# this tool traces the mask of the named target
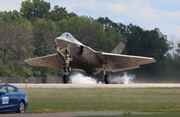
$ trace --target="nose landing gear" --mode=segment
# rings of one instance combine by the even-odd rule
[[[58,53],[62,55],[64,58],[65,63],[64,66],[64,72],[69,72],[69,74],[71,74],[70,73],[72,70],[70,66],[68,65],[71,63],[69,62],[73,60],[71,56],[70,51],[68,47],[63,48],[57,47],[57,49]],[[64,74],[62,79],[64,84],[65,82],[65,84],[68,83],[69,79],[69,76],[71,75],[65,75]]]
[[[71,60],[71,59],[70,55],[66,54],[64,58],[65,59],[64,72],[69,72],[68,75],[64,75],[63,78],[63,83],[66,84],[67,84],[70,79],[69,80],[70,73],[72,70],[70,66],[69,65],[69,64]]]
[[[72,57],[71,59],[70,55],[66,54],[64,58],[65,60],[64,68],[64,72],[71,72],[71,67],[69,65],[70,61],[72,61]]]

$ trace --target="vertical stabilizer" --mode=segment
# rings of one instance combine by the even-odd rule
[[[116,47],[111,53],[120,54],[123,50],[125,46],[124,44],[120,42]]]

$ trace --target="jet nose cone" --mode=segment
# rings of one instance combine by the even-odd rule
[[[64,38],[60,36],[61,37],[56,37],[55,40],[64,40]]]

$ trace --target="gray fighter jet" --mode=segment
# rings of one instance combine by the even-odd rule
[[[124,55],[122,54],[121,53],[125,46],[125,45],[121,43],[117,45],[117,47],[110,53],[102,52],[93,50],[93,49],[83,44],[77,40],[69,33],[65,32],[61,36],[56,38],[55,40],[57,53],[45,56],[29,59],[24,61],[30,65],[41,66],[53,68],[59,68],[64,70],[64,72],[79,71],[84,71],[89,75],[94,75],[100,73],[103,69],[104,77],[104,82],[107,84],[111,83],[110,82],[110,77],[106,72],[108,71],[115,72],[133,69],[141,67],[139,65],[147,64],[156,62],[154,58],[137,56]],[[67,77],[70,75],[64,75],[63,78],[63,83],[68,83],[69,78]]]

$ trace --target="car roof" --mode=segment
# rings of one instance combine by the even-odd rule
[[[5,85],[7,85],[7,83],[0,83],[0,86]]]
[[[9,85],[17,88],[19,88],[15,86],[7,83],[0,83],[0,86],[7,85]]]

